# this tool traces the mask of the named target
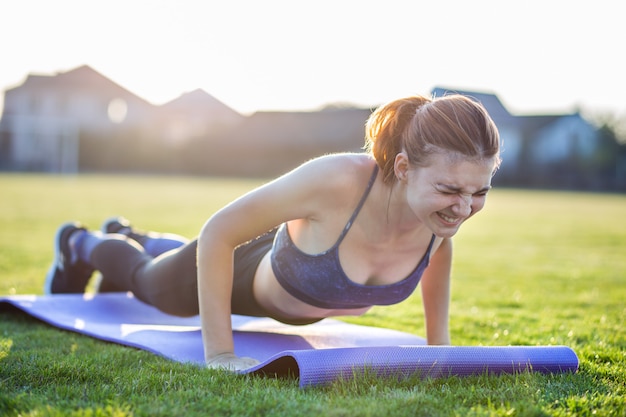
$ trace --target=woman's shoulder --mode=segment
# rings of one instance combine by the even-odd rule
[[[319,202],[323,201],[327,204],[334,205],[351,204],[354,198],[360,196],[362,189],[370,179],[376,163],[374,159],[367,154],[349,153],[338,153],[321,156],[306,162],[292,172],[288,177],[293,180],[291,189],[300,189],[302,199],[310,198]]]
[[[311,219],[321,219],[340,215],[344,209],[352,210],[362,196],[363,191],[371,177],[376,163],[374,159],[367,154],[347,153],[337,153],[322,156],[309,161],[301,167],[304,171],[299,176],[302,187],[307,189],[306,196],[302,198],[304,204],[308,204],[313,208],[307,217]]]
[[[314,159],[307,162],[311,172],[314,172],[325,181],[331,180],[331,182],[336,183],[346,181],[353,185],[355,180],[357,181],[361,178],[365,177],[369,178],[376,164],[375,160],[370,155],[363,153],[336,153],[334,154],[328,154]]]

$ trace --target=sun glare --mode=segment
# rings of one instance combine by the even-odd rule
[[[120,98],[115,98],[109,102],[108,108],[107,113],[108,111],[108,116],[111,122],[118,124],[123,122],[126,118],[127,114],[127,106],[126,101]]]

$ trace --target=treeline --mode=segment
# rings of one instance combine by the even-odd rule
[[[140,131],[135,132],[129,131],[110,137],[83,134],[80,138],[79,155],[79,172],[112,172],[170,174],[181,175],[252,177],[271,178],[286,172],[309,159],[332,152],[360,152],[364,143],[363,137],[356,134],[332,141],[311,137],[302,136],[291,141],[273,140],[269,138],[229,135],[223,132],[204,137],[191,138],[181,143],[160,143]],[[514,170],[503,167],[493,180],[496,186],[626,192],[626,145],[619,143],[610,129],[603,129],[599,139],[602,143],[591,157],[583,159],[574,154],[569,158],[552,164],[538,163],[521,152],[520,161]]]
[[[323,150],[308,146],[299,147],[287,146],[274,147],[244,143],[224,137],[200,137],[188,139],[183,143],[159,143],[139,132],[127,132],[123,134],[105,138],[94,135],[81,135],[79,149],[79,172],[90,172],[141,173],[210,176],[259,177],[271,177],[279,175],[293,168],[304,161],[324,153]]]

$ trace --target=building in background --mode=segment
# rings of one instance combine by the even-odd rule
[[[498,173],[498,180],[510,183],[523,182],[527,185],[540,185],[548,181],[547,176],[553,176],[554,181],[562,183],[568,182],[585,181],[580,176],[580,165],[586,165],[581,161],[591,161],[597,153],[601,151],[602,142],[598,128],[583,118],[579,113],[550,115],[512,115],[495,94],[449,89],[439,87],[432,90],[434,97],[452,93],[462,94],[481,102],[485,107],[498,127],[501,138],[502,154],[502,165]]]
[[[179,142],[187,137],[206,134],[213,128],[236,124],[244,117],[201,90],[196,90],[162,106],[156,106],[125,89],[90,67],[85,65],[69,71],[50,75],[28,75],[23,83],[5,91],[4,104],[0,128],[0,136],[2,140],[0,162],[4,168],[21,171],[74,172],[78,171],[80,138],[86,136],[107,138],[130,132],[143,136],[151,136],[157,146],[162,142]]]
[[[120,86],[88,66],[82,66],[69,71],[52,75],[29,75],[22,84],[5,91],[4,109],[0,123],[0,170],[74,173],[80,171],[151,172],[206,175],[273,177],[283,173],[308,159],[331,152],[358,152],[364,144],[364,126],[372,110],[347,106],[332,106],[312,112],[257,112],[250,116],[243,116],[201,89],[195,90],[160,106],[152,104]],[[607,137],[601,129],[583,118],[579,113],[566,114],[512,115],[495,94],[436,87],[431,92],[435,97],[456,92],[473,98],[485,106],[497,125],[501,135],[503,163],[494,181],[496,185],[584,189],[626,189],[626,147]]]

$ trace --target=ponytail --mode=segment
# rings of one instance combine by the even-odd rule
[[[414,96],[393,101],[380,107],[372,113],[366,124],[366,139],[365,150],[372,155],[381,169],[384,183],[394,182],[395,176],[394,167],[396,154],[405,151],[411,164],[415,166],[427,166],[429,162],[428,157],[435,152],[454,152],[470,158],[479,159],[495,158],[499,165],[499,135],[495,125],[482,105],[476,101],[461,95],[455,94],[432,99],[421,96]]]

